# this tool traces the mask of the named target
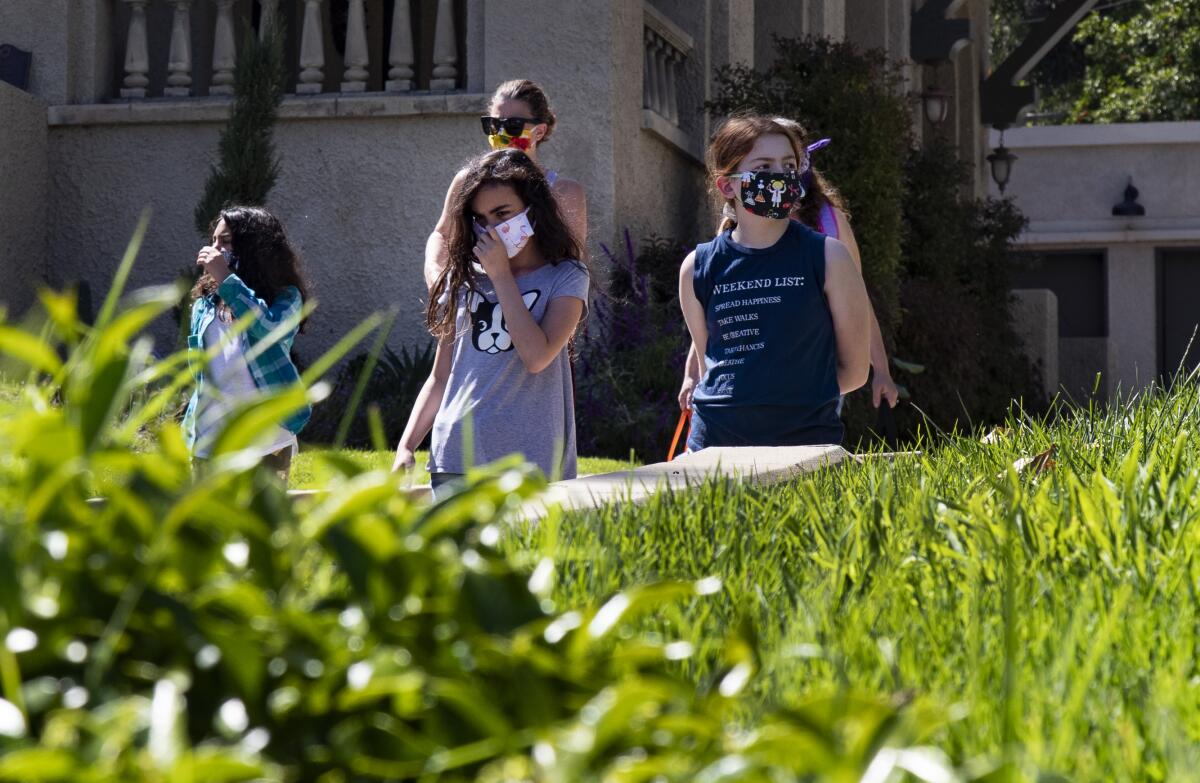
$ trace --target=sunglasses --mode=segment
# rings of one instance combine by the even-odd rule
[[[509,136],[516,137],[520,135],[527,124],[536,124],[536,120],[521,117],[503,118],[488,116],[481,116],[481,123],[485,135],[495,135],[501,132]]]

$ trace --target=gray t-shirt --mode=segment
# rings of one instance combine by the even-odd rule
[[[450,373],[444,395],[433,426],[429,471],[458,474],[465,471],[463,432],[469,419],[473,440],[473,465],[482,465],[513,453],[520,453],[549,477],[575,478],[576,474],[576,443],[571,369],[566,346],[540,374],[527,371],[512,343],[491,281],[480,272],[476,277],[482,297],[474,293],[460,296],[456,316],[457,329]],[[540,324],[550,302],[558,297],[573,297],[588,302],[589,275],[581,263],[566,261],[548,265],[514,278],[534,319]]]

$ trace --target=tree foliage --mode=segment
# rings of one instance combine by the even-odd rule
[[[212,222],[222,208],[232,204],[262,206],[278,178],[281,165],[274,146],[273,131],[286,80],[283,27],[281,20],[260,40],[248,25],[244,30],[243,41],[234,76],[234,103],[230,119],[219,138],[219,163],[211,167],[202,198],[194,213],[195,227],[201,235],[207,237]]]
[[[1058,43],[1027,77],[1039,89],[1038,113],[1054,121],[1066,123],[1096,123],[1194,120],[1200,116],[1200,0],[1106,0],[1082,20],[1075,31]],[[1035,22],[1053,9],[1056,0],[995,0],[992,6],[991,61],[999,64],[1021,41]]]

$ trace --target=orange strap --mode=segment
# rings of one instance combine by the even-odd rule
[[[689,411],[682,411],[667,457],[667,462],[672,461],[675,457],[677,447],[682,433],[684,429],[685,424],[689,424],[688,428],[690,433]]]

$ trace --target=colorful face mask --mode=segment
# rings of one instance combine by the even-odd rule
[[[752,214],[773,219],[788,219],[795,205],[806,195],[801,182],[801,176],[799,171],[777,172],[747,171],[740,174],[740,200],[743,207]]]
[[[528,150],[534,143],[531,130],[537,122],[531,119],[519,117],[504,118],[489,116],[480,117],[483,131],[493,149],[515,148],[524,151]]]
[[[512,136],[502,130],[499,133],[489,134],[487,138],[492,149],[497,150],[511,148],[526,151],[530,149],[534,143],[530,129],[526,128],[521,131],[520,136]]]
[[[494,227],[505,247],[508,258],[514,258],[526,245],[535,233],[527,215],[528,207],[522,212]],[[487,230],[476,221],[474,225],[477,234],[482,236],[487,234]]]

